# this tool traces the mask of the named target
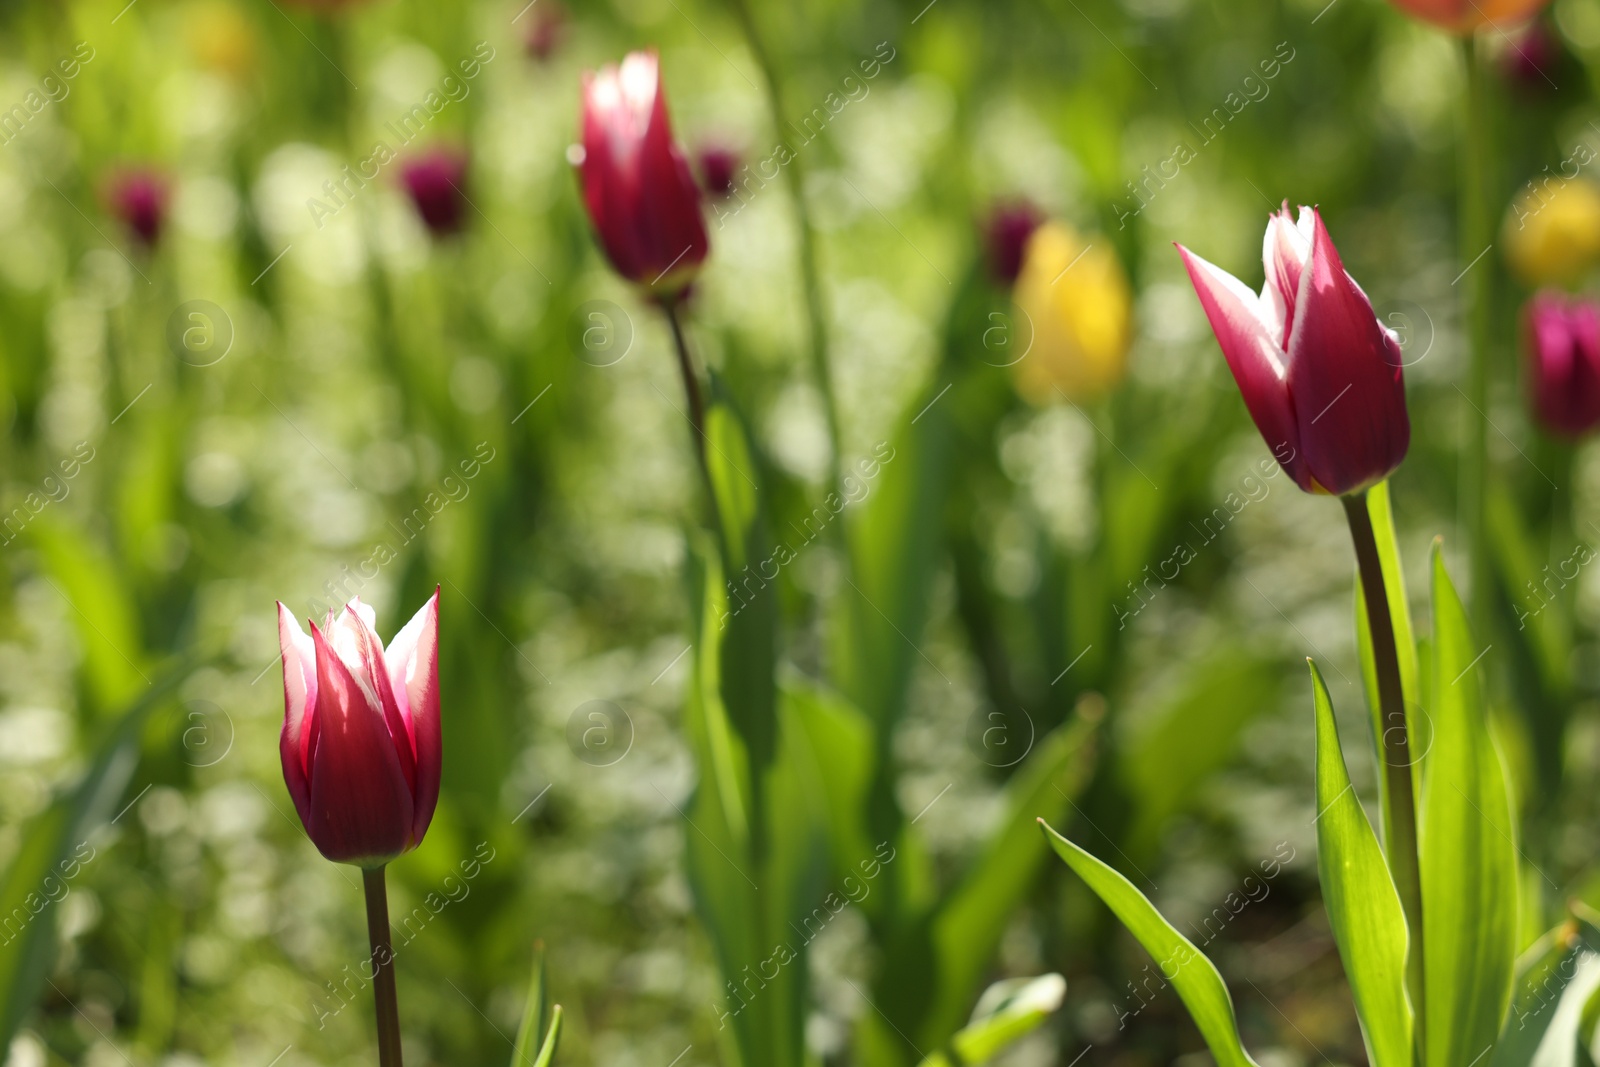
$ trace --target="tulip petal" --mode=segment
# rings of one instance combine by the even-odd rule
[[[325,858],[368,866],[394,858],[412,845],[413,798],[380,705],[373,701],[371,689],[360,682],[318,628],[313,625],[318,681],[316,720],[319,725],[317,743],[311,754],[311,804],[307,831]]]
[[[286,785],[303,825],[308,823],[310,807],[310,789],[307,758],[312,734],[311,724],[318,691],[315,646],[312,638],[304,632],[287,608],[279,601],[279,631],[284,683],[285,717],[280,736],[280,753]]]
[[[1348,275],[1319,214],[1313,212],[1315,228],[1310,268],[1302,274],[1290,344],[1286,380],[1307,470],[1320,488],[1338,496],[1359,491],[1385,478],[1404,458],[1410,439],[1401,366],[1404,360],[1394,335],[1379,323],[1369,300]]]
[[[442,750],[438,672],[438,612],[439,590],[437,586],[434,595],[392,640],[384,655],[395,695],[402,702],[412,733],[416,755],[413,842],[420,842],[428,827],[436,805],[441,776]]]
[[[607,67],[584,78],[583,157],[579,171],[586,207],[612,264],[622,276],[658,291],[675,294],[705,258],[709,243],[701,210],[701,197],[686,158],[672,138],[657,56],[651,51],[630,53],[619,67]]]
[[[410,722],[403,712],[391,681],[382,644],[372,625],[376,613],[358,597],[350,601],[331,632],[332,643],[355,679],[381,709],[408,786],[415,788],[416,770],[415,746]]]
[[[1236,278],[1178,244],[1185,266],[1254,422],[1281,465],[1302,488],[1310,488],[1304,468],[1298,436],[1285,383],[1285,354],[1276,344],[1263,317],[1260,298]]]
[[[1578,438],[1600,424],[1600,311],[1589,301],[1570,302],[1560,294],[1547,292],[1536,295],[1529,303],[1526,314],[1529,390],[1536,415],[1546,428],[1568,438]]]
[[[1286,201],[1281,210],[1271,216],[1263,238],[1263,260],[1265,276],[1261,297],[1264,308],[1277,327],[1273,335],[1279,347],[1286,350],[1295,312],[1295,302],[1304,266],[1311,255],[1314,229],[1313,217],[1308,209],[1302,208],[1298,222],[1292,219]]]

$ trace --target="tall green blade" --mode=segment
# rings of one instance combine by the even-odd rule
[[[1232,1002],[1224,983],[1214,964],[1159,914],[1149,900],[1122,875],[1067,839],[1040,820],[1040,825],[1055,851],[1079,877],[1083,879],[1157,962],[1158,968],[1179,994],[1219,1067],[1257,1067],[1242,1046]]]
[[[1568,924],[1541,938],[1523,959],[1533,958],[1518,976],[1512,1007],[1492,1056],[1486,1061],[1489,1067],[1578,1067],[1579,1043],[1585,1009],[1600,986],[1600,956],[1585,945]]]
[[[1312,664],[1316,726],[1316,773],[1318,865],[1324,903],[1356,1005],[1372,1067],[1408,1067],[1412,1060],[1413,1013],[1404,989],[1408,937],[1401,904],[1376,837],[1349,779],[1327,688],[1318,668]]]
[[[164,674],[122,718],[95,755],[94,761],[77,785],[43,812],[23,831],[21,844],[0,882],[0,1048],[7,1048],[43,986],[52,961],[59,908],[55,903],[69,892],[82,867],[94,861],[97,851],[90,836],[114,811],[138,763],[140,733],[149,715],[187,675],[187,667]]]
[[[1426,991],[1426,1055],[1428,1067],[1462,1067],[1493,1047],[1510,1002],[1516,949],[1519,879],[1512,805],[1502,761],[1490,731],[1476,669],[1483,652],[1470,635],[1465,610],[1448,577],[1436,542],[1432,560],[1434,636],[1431,694],[1432,744],[1425,757],[1419,827]]]

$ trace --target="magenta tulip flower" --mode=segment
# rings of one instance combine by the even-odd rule
[[[701,210],[701,198],[683,151],[673,140],[659,73],[659,62],[654,52],[633,52],[618,67],[610,66],[584,76],[580,178],[585,205],[607,256],[618,273],[664,298],[675,298],[692,281],[708,251],[709,242]]]
[[[736,175],[741,163],[739,150],[722,143],[710,143],[700,147],[698,154],[698,163],[704,189],[707,195],[720,199],[729,197],[734,193]]]
[[[308,835],[327,859],[372,869],[418,846],[427,830],[438,798],[441,764],[438,670],[438,590],[385,649],[373,629],[373,610],[356,598],[307,636],[287,608],[278,604],[285,691],[285,720],[279,740],[285,783]]]
[[[1589,299],[1570,298],[1558,292],[1542,292],[1529,301],[1524,314],[1529,399],[1535,418],[1551,433],[1568,438],[1580,437],[1600,426],[1600,305]]]
[[[467,205],[465,186],[468,159],[464,152],[446,148],[435,148],[403,161],[400,170],[400,181],[428,230],[439,237],[460,231],[465,220]]]
[[[1233,276],[1178,245],[1202,305],[1256,425],[1282,466],[1304,491],[1344,495],[1358,493],[1381,481],[1402,462],[1410,442],[1398,337],[1379,322],[1366,295],[1348,275],[1317,210],[1301,206],[1297,222],[1286,204],[1268,220],[1263,251],[1266,280],[1259,296]]]
[[[155,245],[164,230],[170,196],[170,184],[165,173],[149,168],[129,168],[113,173],[106,186],[105,199],[111,210],[145,247]]]
[[[1000,285],[1009,286],[1015,282],[1021,270],[1027,245],[1034,232],[1044,221],[1043,211],[1025,199],[996,203],[982,226],[991,277]]]

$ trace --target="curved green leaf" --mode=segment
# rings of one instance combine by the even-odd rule
[[[1490,731],[1476,670],[1483,651],[1470,636],[1465,610],[1450,581],[1436,541],[1432,559],[1434,642],[1430,679],[1432,742],[1424,760],[1419,835],[1426,982],[1425,1051],[1428,1067],[1456,1067],[1473,1062],[1493,1046],[1510,1003],[1516,950],[1519,880],[1512,805],[1502,761]]]
[[[1325,907],[1357,1008],[1370,1061],[1376,1067],[1409,1067],[1412,1061],[1413,1014],[1404,989],[1408,938],[1403,911],[1376,837],[1349,779],[1327,688],[1316,666],[1312,664],[1316,726],[1316,773],[1318,865]]]
[[[951,1038],[948,1049],[931,1054],[922,1061],[921,1067],[979,1067],[993,1059],[1021,1038],[1034,1030],[1051,1014],[1059,1009],[1066,993],[1066,981],[1058,974],[1049,974],[1034,978],[1017,978],[996,982],[985,991],[973,1013],[971,1021]]]
[[[1523,957],[1529,964],[1520,969],[1515,997],[1492,1057],[1487,1061],[1490,1067],[1577,1067],[1581,1024],[1586,1006],[1600,987],[1600,956],[1586,946],[1569,923],[1540,939]]]
[[[1215,965],[1158,913],[1152,904],[1128,879],[1052,829],[1041,819],[1039,824],[1056,853],[1093,890],[1157,962],[1158,968],[1179,994],[1219,1067],[1257,1067],[1242,1046],[1231,998]]]

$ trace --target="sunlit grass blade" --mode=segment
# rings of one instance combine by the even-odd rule
[[[1010,979],[995,983],[983,993],[969,1023],[951,1037],[947,1049],[931,1054],[922,1061],[921,1067],[980,1067],[1035,1029],[1060,1007],[1066,992],[1066,981],[1059,974],[1049,974],[1035,978]]]
[[[1076,845],[1040,820],[1040,825],[1057,854],[1093,890],[1156,961],[1163,977],[1170,981],[1187,1008],[1219,1067],[1257,1067],[1243,1047],[1231,998],[1215,965],[1158,913],[1149,900],[1121,874]]]
[[[529,988],[511,1059],[513,1067],[531,1062],[530,1057],[543,1029],[545,994],[545,974],[544,947],[542,943],[535,943]]]
[[[1512,804],[1501,757],[1491,734],[1477,674],[1482,653],[1469,632],[1465,610],[1450,581],[1436,541],[1432,560],[1434,641],[1431,683],[1424,687],[1431,695],[1431,741],[1423,766],[1420,838],[1426,992],[1426,1061],[1429,1067],[1457,1067],[1474,1061],[1494,1045],[1510,1002],[1517,933],[1519,878]]]
[[[944,1040],[959,1026],[981,984],[1012,915],[1034,884],[1048,856],[1033,835],[1037,818],[1058,819],[1066,814],[1092,774],[1093,737],[1099,721],[1078,716],[1043,738],[1006,791],[1004,818],[988,845],[935,911],[932,936],[938,975],[932,1004],[920,1032],[929,1043]]]
[[[1580,1035],[1586,1009],[1600,987],[1600,955],[1583,943],[1573,923],[1567,923],[1539,939],[1520,960],[1513,1002],[1493,1055],[1486,1061],[1489,1067],[1577,1067]]]
[[[60,905],[85,865],[93,862],[98,852],[90,837],[106,818],[111,817],[138,763],[141,732],[150,713],[164,701],[192,669],[192,662],[162,675],[122,717],[77,785],[38,816],[22,833],[20,843],[0,883],[0,1048],[7,1048],[45,984],[54,952]]]
[[[1407,1067],[1412,1062],[1413,1012],[1405,992],[1405,970],[1408,941],[1403,910],[1378,842],[1349,778],[1326,685],[1316,666],[1311,664],[1316,722],[1316,774],[1318,867],[1324,903],[1350,985],[1372,1067]]]

